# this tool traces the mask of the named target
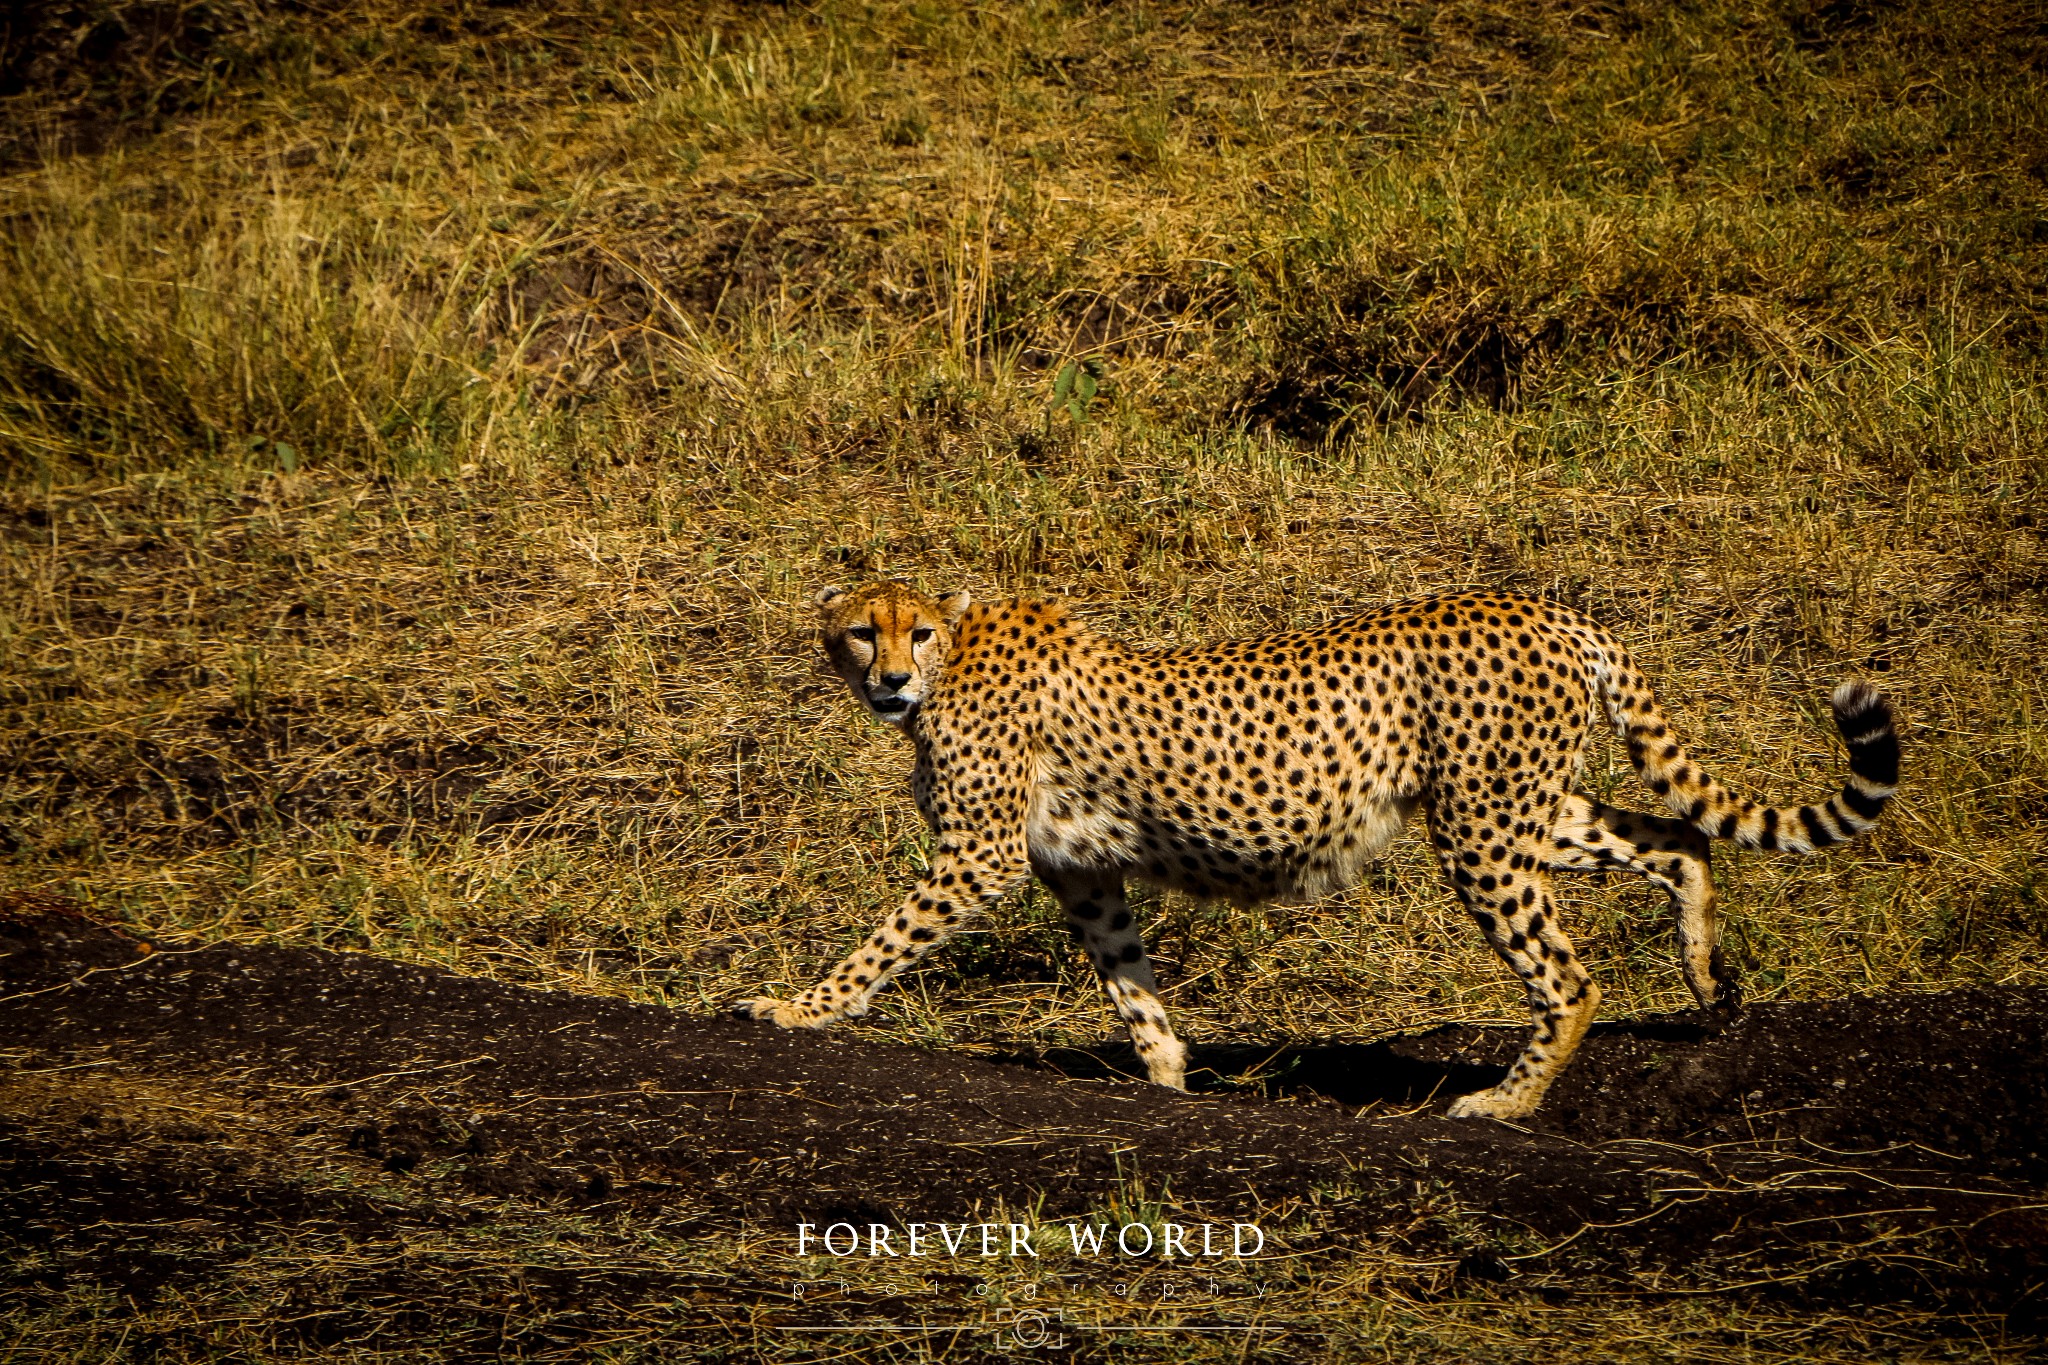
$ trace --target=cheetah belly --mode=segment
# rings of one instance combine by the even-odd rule
[[[1189,826],[1159,811],[1112,810],[1058,784],[1045,782],[1036,791],[1026,832],[1033,863],[1056,868],[1118,869],[1137,879],[1202,897],[1244,903],[1311,901],[1358,883],[1364,871],[1396,837],[1415,808],[1415,801],[1382,795],[1358,801],[1313,838],[1263,846],[1213,826]]]
[[[1138,833],[1130,821],[1060,785],[1048,783],[1037,787],[1028,817],[1027,840],[1032,862],[1057,868],[1104,869],[1128,865],[1137,853]]]
[[[1300,851],[1291,881],[1276,892],[1274,900],[1290,902],[1312,901],[1356,885],[1365,872],[1402,831],[1417,802],[1388,796],[1365,800],[1333,822],[1331,830]]]
[[[1141,860],[1132,870],[1139,878],[1200,896],[1248,905],[1264,903],[1307,903],[1353,886],[1400,832],[1415,803],[1390,797],[1360,802],[1321,828],[1302,837],[1264,845],[1239,835],[1219,844],[1216,831],[1187,831],[1169,823],[1147,832],[1141,843],[1186,851],[1193,856],[1184,860],[1172,856],[1147,863]]]

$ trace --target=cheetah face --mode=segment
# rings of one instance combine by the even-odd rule
[[[814,599],[822,617],[822,641],[832,664],[856,698],[882,721],[901,727],[927,695],[942,667],[951,638],[951,627],[972,600],[966,592],[955,592],[933,600],[901,583],[881,582],[850,591],[835,587],[822,589]]]

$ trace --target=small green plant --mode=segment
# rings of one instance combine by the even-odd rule
[[[1070,361],[1059,371],[1055,379],[1053,394],[1053,407],[1063,407],[1077,425],[1085,422],[1088,407],[1098,395],[1104,367],[1098,357],[1088,357]]]
[[[249,439],[248,446],[252,457],[260,457],[264,445],[269,442],[276,469],[280,472],[288,475],[298,472],[298,453],[295,447],[283,441],[268,442],[268,438],[257,436]]]

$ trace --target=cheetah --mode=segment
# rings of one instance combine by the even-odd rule
[[[1900,747],[1891,703],[1869,684],[1843,683],[1831,698],[1851,770],[1840,791],[1818,805],[1766,807],[1724,789],[1687,754],[1625,647],[1579,611],[1514,593],[1452,593],[1380,607],[1309,629],[1195,647],[1134,648],[1096,634],[1052,601],[975,604],[966,592],[932,599],[898,582],[818,592],[824,649],[856,699],[915,745],[914,795],[936,838],[930,865],[900,908],[821,981],[788,1001],[756,997],[734,1006],[741,1016],[813,1029],[865,1013],[876,990],[1032,874],[1061,904],[1154,1083],[1184,1089],[1186,1049],[1172,1031],[1124,892],[1128,879],[1240,904],[1307,900],[1353,885],[1420,807],[1440,871],[1526,991],[1534,1035],[1496,1087],[1456,1098],[1450,1117],[1529,1115],[1579,1046],[1602,996],[1558,921],[1551,881],[1557,872],[1627,869],[1664,891],[1675,910],[1682,975],[1703,1009],[1734,1009],[1738,987],[1719,949],[1709,839],[1804,854],[1869,831],[1896,790]],[[1571,790],[1596,705],[1620,734],[1637,773],[1671,810],[1668,818],[1616,809]]]

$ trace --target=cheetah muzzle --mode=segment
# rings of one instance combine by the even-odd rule
[[[1312,629],[1190,648],[1135,649],[1088,631],[1057,604],[1028,600],[978,606],[963,593],[932,600],[899,583],[818,593],[826,653],[857,699],[913,741],[915,801],[936,834],[932,863],[898,910],[822,980],[790,1000],[748,999],[735,1012],[792,1029],[863,1015],[878,988],[1034,873],[1057,898],[1155,1083],[1183,1088],[1186,1049],[1172,1031],[1124,891],[1129,879],[1240,904],[1312,898],[1352,886],[1419,807],[1443,875],[1526,991],[1535,1033],[1498,1086],[1455,1100],[1450,1116],[1516,1118],[1532,1112],[1581,1042],[1601,996],[1558,921],[1551,881],[1556,872],[1627,869],[1663,890],[1675,909],[1681,972],[1703,1009],[1732,1009],[1736,984],[1720,952],[1709,840],[1804,854],[1870,830],[1897,787],[1900,745],[1890,702],[1868,684],[1844,683],[1831,700],[1850,766],[1841,790],[1817,805],[1766,807],[1724,789],[1685,752],[1628,652],[1603,628],[1565,606],[1511,594],[1454,594],[1386,606]],[[1661,817],[1614,808],[1570,790],[1596,710],[1618,730],[1638,775],[1672,813]]]

